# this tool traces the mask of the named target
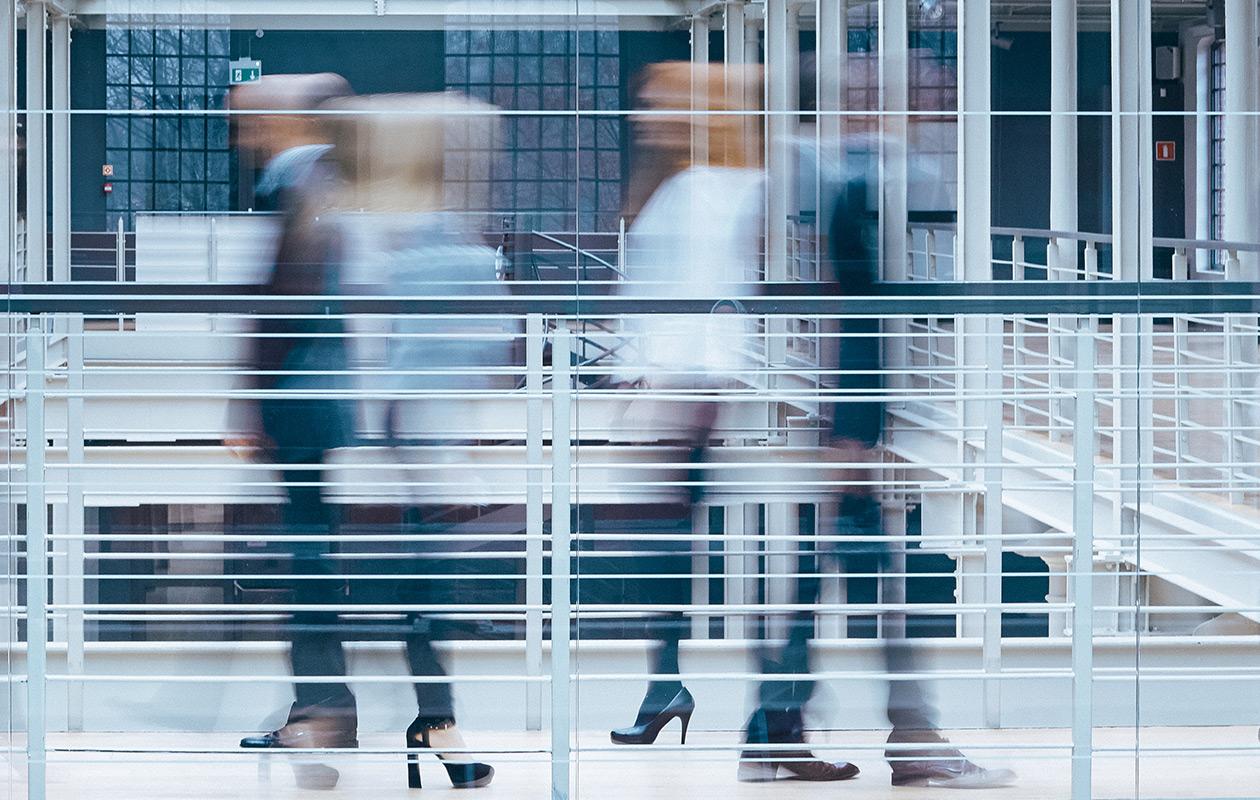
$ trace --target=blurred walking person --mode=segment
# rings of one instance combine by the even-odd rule
[[[489,154],[498,110],[453,93],[442,94],[365,96],[336,101],[327,106],[344,189],[333,218],[346,246],[347,262],[370,292],[405,297],[468,295],[483,297],[506,293],[496,274],[496,252],[479,242],[452,207],[468,208],[463,182],[446,182],[445,163]],[[382,370],[362,372],[357,383],[366,399],[385,395],[384,435],[405,477],[413,459],[428,447],[468,443],[447,438],[438,428],[437,410],[469,392],[513,389],[512,331],[497,317],[395,315],[389,322]],[[411,675],[426,679],[414,683],[418,714],[406,732],[408,786],[421,788],[418,754],[426,752],[439,758],[454,788],[482,787],[493,780],[494,768],[461,751],[466,747],[456,723],[451,685],[433,647],[433,638],[454,628],[442,617],[408,612],[401,628]],[[409,574],[395,586],[394,599],[410,604],[473,603],[475,581],[452,574],[447,581],[430,579],[460,568],[460,542],[443,541],[432,544],[418,543],[403,561]],[[404,508],[418,503],[405,479],[399,495]],[[381,563],[373,571],[389,569]]]
[[[688,448],[692,469],[685,482],[691,487],[680,500],[691,507],[702,499],[702,463],[719,410],[720,392],[731,389],[750,364],[747,352],[750,330],[735,293],[757,276],[763,197],[759,126],[745,113],[760,95],[760,75],[756,68],[728,68],[673,62],[648,66],[637,101],[645,113],[634,119],[638,157],[632,182],[632,205],[644,198],[626,238],[626,280],[617,287],[623,296],[646,298],[726,298],[705,314],[648,314],[628,318],[622,328],[630,343],[620,377],[623,385],[644,392],[630,403],[625,420],[650,438],[667,437]],[[647,621],[647,637],[658,642],[653,658],[652,677],[633,724],[610,732],[614,744],[651,744],[666,724],[678,718],[683,742],[696,701],[678,677],[680,641],[690,624],[682,614],[670,613]],[[707,113],[692,117],[693,83],[704,94]],[[708,160],[694,158],[693,138],[705,141]],[[659,393],[674,395],[675,399],[656,399]]]
[[[267,734],[243,738],[242,748],[357,748],[357,713],[353,695],[344,682],[302,682],[304,676],[344,677],[346,666],[337,606],[345,601],[330,537],[338,531],[338,513],[324,500],[320,486],[327,452],[353,443],[353,406],[335,395],[346,388],[347,356],[343,323],[336,314],[317,316],[264,316],[258,321],[251,360],[252,388],[265,394],[257,404],[261,454],[281,470],[287,501],[281,512],[284,531],[295,539],[284,544],[290,558],[293,603],[323,609],[295,611],[289,627],[291,669],[295,677],[295,700],[282,727]],[[337,75],[274,75],[232,90],[231,109],[246,112],[235,117],[237,144],[264,166],[257,187],[261,207],[275,209],[282,215],[279,241],[264,293],[273,296],[336,296],[339,292],[339,241],[322,216],[334,199],[337,186],[329,141],[313,110],[329,99],[349,94],[348,84]],[[316,788],[332,788],[339,777],[334,768],[311,764],[297,773],[300,784]]]
[[[835,540],[815,557],[839,559],[841,571],[892,571],[893,551],[884,536],[882,507],[872,488],[882,473],[866,465],[878,462],[884,424],[880,321],[873,317],[847,317],[840,320],[836,393],[830,437],[832,460],[846,465],[837,472],[838,514],[830,532]],[[813,575],[798,578],[796,604],[807,607],[790,619],[788,640],[778,656],[763,659],[763,673],[790,676],[782,679],[766,678],[758,689],[758,704],[746,727],[745,741],[750,745],[741,756],[739,776],[742,781],[770,781],[781,775],[803,780],[832,780],[837,776],[856,777],[858,767],[846,764],[840,773],[806,749],[782,748],[756,749],[755,744],[793,745],[805,743],[804,709],[816,686],[810,674],[809,642],[815,632],[815,606],[820,598],[820,578]],[[861,297],[873,295],[880,274],[869,209],[874,198],[876,142],[867,136],[820,144],[805,131],[800,139],[802,196],[816,194],[823,201],[817,217],[824,225],[828,272],[841,296]],[[893,727],[885,754],[892,770],[892,785],[971,789],[1007,786],[1016,779],[1008,769],[986,769],[970,761],[939,733],[936,712],[922,683],[916,680],[892,679],[888,685],[887,716]],[[905,639],[905,613],[885,610],[882,616],[884,670],[893,676],[919,672],[914,652]],[[813,59],[803,59],[801,109],[814,109]],[[838,154],[830,160],[822,158],[823,151]],[[820,571],[816,563],[808,572]]]

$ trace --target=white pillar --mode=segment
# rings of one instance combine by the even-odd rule
[[[1112,0],[1111,62],[1112,200],[1112,239],[1113,277],[1128,281],[1151,280],[1153,268],[1152,238],[1151,169],[1153,158],[1151,135],[1152,90],[1150,0]],[[1125,506],[1137,503],[1140,485],[1146,486],[1154,474],[1137,466],[1151,453],[1149,372],[1139,376],[1135,367],[1153,362],[1151,325],[1131,315],[1117,315],[1114,328],[1117,337],[1113,349],[1117,386],[1122,395],[1116,402],[1121,483],[1125,488],[1117,495],[1113,517],[1114,529],[1125,538],[1133,535],[1132,515],[1122,513]]]
[[[44,281],[46,277],[48,228],[46,198],[47,193],[46,98],[47,11],[43,2],[35,0],[26,4],[26,180],[27,270],[28,280]]]
[[[1077,59],[1077,0],[1051,0],[1051,76],[1050,159],[1050,228],[1055,231],[1076,232],[1079,226],[1078,215]],[[1078,241],[1067,238],[1051,239],[1047,254],[1047,278],[1051,280],[1073,280],[1076,274]],[[1048,354],[1057,361],[1064,358],[1065,337],[1075,335],[1075,322],[1065,315],[1051,315]],[[1064,397],[1050,400],[1051,424],[1070,418],[1072,406]],[[1069,378],[1051,373],[1051,386],[1063,391],[1074,384]],[[1050,435],[1056,442],[1063,434],[1055,429]]]
[[[955,275],[968,282],[992,281],[991,134],[991,28],[989,0],[963,0],[958,11],[959,134],[957,252],[962,264],[955,266]],[[982,596],[990,609],[974,619],[983,636],[983,660],[986,673],[1001,671],[1001,656],[1001,589],[1002,545],[1000,541],[1003,497],[1001,477],[1002,449],[1001,383],[1003,318],[968,316],[961,321],[963,366],[969,370],[961,376],[965,395],[962,405],[967,440],[983,434],[984,469],[983,556],[977,560],[983,565]],[[985,723],[993,728],[1000,725],[1000,698],[998,681],[985,682]]]
[[[1259,59],[1257,9],[1255,0],[1225,0],[1225,32],[1226,40],[1223,133],[1224,161],[1224,238],[1229,241],[1260,242],[1260,194],[1256,189],[1254,172],[1258,162],[1257,137],[1257,92],[1260,80],[1256,73]],[[1239,274],[1230,277],[1240,280],[1255,281],[1260,275],[1260,264],[1255,253],[1239,252]]]
[[[908,16],[906,0],[879,0],[878,61],[881,121],[879,172],[880,192],[879,225],[880,255],[884,279],[889,281],[906,280],[908,273],[907,227],[908,223],[907,141],[908,79]]]
[[[1078,204],[1077,65],[1077,0],[1051,0],[1051,76],[1050,165],[1050,229],[1074,233],[1078,227]],[[1076,266],[1077,242],[1064,240],[1059,243],[1058,253],[1059,263],[1050,266],[1065,270],[1074,270]]]
[[[693,76],[691,91],[691,107],[694,114],[704,114],[710,108],[705,77],[710,59],[709,37],[710,31],[710,19],[706,13],[691,17],[691,59],[695,69]],[[692,163],[700,165],[709,163],[709,139],[705,116],[693,117],[692,126]]]
[[[767,604],[784,605],[795,602],[799,556],[799,505],[791,503],[771,503],[766,505],[766,557],[765,600]],[[794,612],[780,611],[773,612],[768,618],[766,628],[769,639],[782,639],[787,637],[789,616]]]
[[[723,7],[723,42],[724,64],[733,71],[746,64],[755,64],[758,60],[756,41],[756,22],[749,13],[745,0],[732,0]],[[745,98],[744,107],[751,107],[751,98]],[[739,76],[733,76],[739,85],[747,86],[746,82],[739,81]],[[747,133],[753,130],[753,122],[750,117]],[[745,136],[745,142],[752,143],[753,137]]]
[[[70,131],[70,60],[71,33],[70,18],[63,14],[51,19],[52,69],[51,73],[52,107],[53,113],[51,123],[52,138],[50,155],[52,164],[51,202],[52,206],[52,251],[53,281],[67,283],[70,279],[70,238],[71,224],[70,161],[71,154]]]
[[[764,70],[766,119],[765,162],[767,171],[766,192],[766,278],[770,281],[783,281],[788,279],[788,217],[797,210],[793,201],[795,187],[791,140],[798,131],[797,115],[790,112],[798,111],[799,41],[796,9],[785,2],[772,2],[765,6],[765,63]],[[780,337],[772,340],[773,350],[783,350],[784,339]]]
[[[1200,38],[1196,47],[1194,62],[1195,115],[1193,140],[1195,144],[1194,155],[1194,238],[1201,240],[1211,240],[1212,198],[1211,183],[1212,161],[1212,123],[1209,114],[1211,107],[1211,60],[1213,35],[1207,34]],[[1211,253],[1207,249],[1195,250],[1194,262],[1197,270],[1209,268]]]
[[[816,71],[818,126],[821,141],[826,144],[838,142],[842,138],[845,128],[843,117],[833,113],[844,111],[847,107],[848,71],[848,59],[847,40],[848,35],[847,0],[820,0],[816,10]]]
[[[1256,98],[1260,80],[1256,74],[1259,51],[1257,46],[1258,26],[1256,0],[1225,0],[1225,34],[1226,38],[1223,134],[1224,140],[1224,238],[1231,242],[1260,242],[1260,199],[1255,184],[1255,170],[1260,161],[1258,146],[1260,126],[1255,115],[1260,108]],[[1232,396],[1229,420],[1238,432],[1231,432],[1227,458],[1233,463],[1249,463],[1255,461],[1257,450],[1251,443],[1256,427],[1256,413],[1249,401],[1256,393],[1256,366],[1260,361],[1254,329],[1256,316],[1227,316],[1227,332],[1230,338],[1226,350],[1231,362],[1229,387]],[[1236,259],[1227,259],[1226,279],[1253,281],[1260,279],[1260,253],[1239,251]],[[1255,474],[1255,468],[1242,467],[1237,472]],[[1233,496],[1235,502],[1242,502],[1241,492]],[[1235,474],[1232,464],[1229,473]]]
[[[12,281],[15,261],[16,163],[17,142],[16,131],[16,115],[4,114],[2,122],[3,131],[0,135],[3,151],[0,155],[0,236],[4,238],[6,272],[5,279]],[[0,3],[0,105],[7,109],[16,109],[16,8],[13,2]]]
[[[774,2],[765,5],[764,36],[765,59],[764,72],[766,120],[765,128],[764,159],[766,167],[765,224],[765,277],[767,281],[780,282],[789,280],[789,217],[799,212],[793,141],[798,131],[799,92],[799,33],[796,7],[786,2]],[[784,316],[766,318],[766,354],[769,365],[780,365],[786,361],[788,321]],[[771,389],[776,385],[773,376],[769,376]]]
[[[753,603],[756,595],[758,560],[758,505],[753,503],[740,503],[724,507],[724,596],[726,605],[742,605]],[[731,640],[747,639],[754,628],[754,621],[751,615],[741,611],[725,616],[724,638]]]
[[[723,46],[724,62],[728,65],[737,65],[747,63],[745,51],[745,28],[746,22],[745,3],[741,0],[733,0],[723,5]]]

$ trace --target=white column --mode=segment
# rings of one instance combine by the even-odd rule
[[[702,504],[695,504],[692,509],[692,523],[691,530],[694,537],[691,543],[691,603],[696,606],[707,606],[711,604],[709,581],[710,506]],[[709,638],[710,615],[695,613],[691,619],[691,638],[698,640]]]
[[[794,204],[795,190],[792,139],[798,131],[798,117],[794,112],[799,110],[799,42],[796,8],[785,1],[767,3],[765,9],[765,63],[764,70],[766,119],[765,162],[767,171],[766,192],[766,280],[783,281],[788,279],[788,217],[797,211]],[[779,335],[771,340],[771,352],[781,353],[785,348],[785,340]]]
[[[1112,72],[1111,100],[1112,116],[1112,199],[1113,271],[1122,280],[1148,280],[1152,275],[1150,172],[1153,158],[1150,125],[1152,83],[1149,59],[1151,55],[1150,0],[1112,0],[1111,60]]]
[[[767,604],[789,604],[795,602],[799,556],[799,505],[791,503],[766,504],[766,569],[765,598]],[[776,639],[786,638],[788,630],[787,623],[791,612],[776,611],[769,616],[766,627],[769,638]]]
[[[1200,38],[1195,50],[1194,65],[1195,114],[1193,139],[1195,143],[1194,154],[1194,239],[1207,240],[1212,238],[1210,223],[1212,215],[1211,205],[1212,201],[1211,181],[1212,161],[1212,125],[1209,113],[1211,106],[1211,59],[1213,36],[1209,33]],[[1206,249],[1195,250],[1194,262],[1197,269],[1202,270],[1210,265],[1211,252]]]
[[[1077,0],[1051,0],[1051,44],[1050,197],[1050,229],[1074,233],[1078,227],[1078,201],[1077,66]],[[1077,242],[1065,240],[1059,243],[1058,253],[1059,263],[1050,266],[1073,271],[1076,266]]]
[[[830,112],[841,112],[847,108],[848,71],[847,39],[848,35],[847,0],[821,0],[816,7],[816,70],[818,125],[821,140],[825,143],[836,143],[842,138],[845,128],[843,117]]]
[[[1257,46],[1258,28],[1256,0],[1225,0],[1225,30],[1226,42],[1223,131],[1224,163],[1224,238],[1229,241],[1260,242],[1260,193],[1256,189],[1254,172],[1258,163],[1257,138],[1257,90],[1260,85],[1257,68],[1260,51]],[[1259,254],[1239,252],[1240,272],[1233,279],[1255,281],[1260,273]]]
[[[26,180],[27,270],[28,280],[44,281],[46,277],[48,228],[46,198],[47,194],[46,99],[47,9],[42,1],[34,0],[26,4]]]
[[[691,88],[691,106],[693,114],[704,114],[709,108],[706,74],[710,58],[709,36],[710,32],[710,19],[706,13],[691,17],[691,60],[695,68]],[[699,165],[707,164],[709,160],[709,140],[706,119],[702,116],[692,118],[692,162]]]
[[[85,460],[84,409],[84,319],[82,314],[74,314],[67,321],[67,388],[71,394],[66,400],[67,462],[71,469],[67,470],[66,532],[69,538],[65,541],[67,586],[66,603],[77,608],[66,613],[67,673],[80,676],[85,670],[85,617],[81,607],[85,600],[86,578],[84,473],[81,468]],[[72,731],[83,731],[84,682],[75,681],[67,685],[67,726]]]
[[[1150,0],[1112,0],[1111,62],[1112,200],[1112,239],[1113,277],[1126,281],[1151,280],[1153,259],[1152,246],[1151,166],[1153,159],[1151,136],[1152,98]],[[1114,329],[1117,337],[1113,350],[1117,370],[1116,383],[1121,395],[1116,404],[1119,445],[1120,477],[1124,490],[1117,494],[1113,518],[1117,533],[1125,537],[1133,536],[1133,516],[1123,513],[1124,506],[1137,503],[1140,480],[1144,486],[1153,474],[1138,467],[1144,454],[1151,454],[1149,393],[1150,373],[1138,375],[1137,365],[1153,363],[1151,322],[1117,314]]]
[[[724,507],[724,555],[723,560],[724,574],[724,603],[732,605],[745,605],[755,601],[757,582],[756,574],[758,567],[758,505],[753,503],[740,503]],[[724,639],[732,640],[746,640],[753,629],[753,616],[743,611],[725,615]]]
[[[8,273],[4,276],[6,280],[12,280],[15,258],[16,166],[17,141],[16,132],[16,115],[5,114],[2,121],[3,131],[0,135],[3,151],[0,155],[0,235],[4,238],[5,256],[4,261]],[[16,109],[16,8],[13,2],[0,3],[0,105],[7,109]]]
[[[1260,161],[1258,146],[1260,126],[1255,115],[1260,106],[1256,101],[1260,79],[1256,75],[1259,52],[1257,45],[1258,26],[1256,0],[1225,0],[1225,34],[1226,38],[1223,134],[1224,138],[1224,239],[1237,242],[1260,242],[1260,196],[1255,185],[1255,170]],[[1250,402],[1236,402],[1254,397],[1256,389],[1256,366],[1260,361],[1254,329],[1256,316],[1228,316],[1227,331],[1230,338],[1226,351],[1230,357],[1231,422],[1237,431],[1230,434],[1228,458],[1233,463],[1249,463],[1255,461],[1257,449],[1250,442],[1255,433],[1256,413]],[[1226,259],[1226,279],[1253,281],[1260,279],[1260,253],[1239,251],[1236,259]],[[1255,474],[1255,468],[1242,467],[1237,472]],[[1243,500],[1239,492],[1234,497],[1235,503]]]
[[[46,450],[45,405],[45,337],[39,317],[32,317],[27,335],[27,380],[26,397],[27,417],[25,466],[26,508],[27,645],[26,718],[27,800],[43,800],[46,796],[46,741],[47,721],[46,712],[48,623],[47,572],[47,515],[45,473]]]
[[[724,63],[733,73],[745,64],[757,63],[758,55],[756,42],[757,28],[756,20],[750,14],[745,0],[732,0],[723,7],[723,43]],[[753,122],[750,117],[747,133],[753,131]],[[745,98],[744,106],[751,106],[750,98]],[[744,141],[752,143],[754,137],[746,136]],[[740,81],[737,85],[745,83]],[[735,76],[736,81],[740,80]]]
[[[908,221],[907,142],[908,121],[905,113],[908,109],[908,16],[906,0],[879,0],[878,62],[881,120],[879,175],[880,188],[879,235],[884,279],[889,281],[906,280],[908,273],[907,225]]]
[[[61,14],[51,19],[52,69],[51,73],[52,107],[51,129],[52,133],[51,153],[52,171],[51,202],[52,206],[52,251],[53,281],[67,283],[70,279],[70,242],[71,220],[70,165],[71,150],[70,135],[70,61],[71,32],[70,18]]]
[[[529,314],[525,322],[526,380],[526,452],[528,466],[526,496],[526,516],[525,601],[528,608],[525,617],[525,635],[526,673],[530,678],[542,676],[543,663],[543,614],[541,610],[544,599],[545,568],[543,535],[544,531],[544,414],[543,381],[544,321],[540,314]],[[542,684],[526,683],[526,730],[542,730]]]
[[[551,664],[551,771],[553,800],[568,800],[572,790],[571,754],[573,739],[571,661],[570,657],[571,635],[571,495],[572,470],[571,435],[571,341],[569,329],[563,327],[558,328],[553,339],[552,422],[552,480],[551,525],[552,529]]]
[[[1072,800],[1088,800],[1092,797],[1093,739],[1093,606],[1094,515],[1093,511],[1094,481],[1095,410],[1094,389],[1095,343],[1087,326],[1080,330],[1076,349],[1076,366],[1080,373],[1076,397],[1077,410],[1074,415],[1073,526],[1073,544],[1070,581],[1073,596],[1072,619],[1072,658],[1073,680],[1071,794]],[[1122,3],[1136,0],[1117,0]]]
[[[958,9],[959,134],[957,252],[961,262],[954,273],[967,283],[992,281],[991,188],[991,28],[989,0],[963,0]],[[983,532],[983,598],[989,609],[975,620],[982,623],[984,670],[990,674],[1001,670],[1001,589],[1002,547],[1000,542],[1003,498],[1001,477],[1002,447],[1001,385],[1003,317],[968,316],[961,320],[963,366],[968,370],[961,376],[965,394],[962,405],[968,440],[983,434],[984,469]],[[999,682],[988,680],[985,684],[985,723],[992,727],[1000,726]]]
[[[746,26],[747,22],[746,5],[744,0],[732,0],[723,6],[723,53],[724,63],[729,66],[742,65],[750,61],[746,52]],[[755,52],[751,59],[755,60]]]

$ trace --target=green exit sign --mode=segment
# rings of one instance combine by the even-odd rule
[[[229,63],[229,83],[233,85],[260,81],[262,74],[261,60],[237,59]]]

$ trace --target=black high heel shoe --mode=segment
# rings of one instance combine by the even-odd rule
[[[419,767],[419,754],[416,750],[429,750],[439,759],[446,771],[453,787],[457,789],[483,787],[490,783],[494,775],[494,768],[487,764],[473,761],[465,762],[450,760],[441,751],[435,751],[430,740],[430,732],[437,730],[446,730],[455,727],[455,721],[450,718],[435,718],[417,717],[407,729],[407,771],[409,788],[422,788]]]
[[[681,744],[685,744],[689,723],[695,708],[695,700],[685,687],[680,689],[664,708],[655,713],[640,711],[634,726],[611,731],[611,739],[614,744],[653,744],[662,729],[674,718],[680,719],[681,728]]]

